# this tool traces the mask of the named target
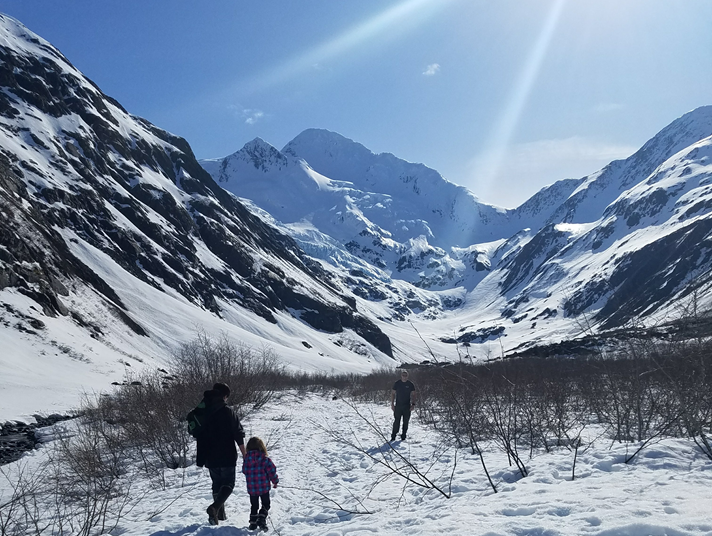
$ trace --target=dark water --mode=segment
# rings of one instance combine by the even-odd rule
[[[0,466],[17,460],[26,452],[35,448],[39,441],[35,432],[37,429],[52,425],[58,422],[73,418],[72,416],[54,414],[47,416],[33,415],[37,422],[32,424],[29,424],[18,421],[9,421],[0,425]]]

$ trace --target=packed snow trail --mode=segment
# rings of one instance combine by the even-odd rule
[[[444,533],[457,536],[561,536],[582,535],[605,536],[712,536],[712,463],[696,451],[691,441],[667,440],[647,447],[627,466],[622,460],[638,446],[620,445],[600,437],[593,447],[578,452],[575,480],[571,480],[573,454],[563,447],[551,453],[538,453],[526,463],[531,475],[523,479],[507,463],[506,456],[491,445],[483,445],[485,460],[499,493],[493,493],[478,458],[467,450],[444,446],[437,433],[413,416],[409,440],[391,445],[437,486],[452,496],[448,499],[440,492],[413,484],[392,473],[380,462],[404,464],[385,440],[358,413],[371,420],[387,435],[392,421],[388,403],[351,405],[343,399],[332,399],[332,394],[290,393],[244,420],[246,433],[264,439],[280,476],[280,486],[272,492],[272,506],[268,520],[270,535],[330,536],[389,535],[429,536]],[[205,510],[211,499],[208,471],[194,467],[167,472],[165,489],[157,491],[146,483],[134,483],[135,493],[146,493],[144,500],[123,518],[114,534],[137,536],[243,536],[257,533],[248,530],[249,502],[243,475],[238,473],[235,492],[226,505],[228,520],[219,526],[209,526]],[[413,471],[404,472],[411,480],[419,480]],[[29,457],[43,455],[41,448]]]

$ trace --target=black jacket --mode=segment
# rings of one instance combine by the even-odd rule
[[[211,413],[206,425],[205,431],[197,440],[197,450],[196,465],[200,467],[216,468],[221,467],[236,467],[238,457],[236,445],[243,445],[245,434],[239,419],[233,410],[225,404],[222,398],[213,395],[209,391],[205,393],[205,398]]]

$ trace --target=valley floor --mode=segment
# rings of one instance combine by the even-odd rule
[[[578,452],[575,480],[571,480],[573,453],[563,447],[551,453],[536,452],[528,462],[529,476],[521,479],[494,444],[484,446],[485,461],[499,492],[493,493],[477,456],[442,443],[437,433],[413,416],[409,439],[391,446],[451,497],[412,484],[393,474],[377,460],[397,462],[399,458],[359,413],[387,434],[392,421],[387,403],[353,405],[328,395],[290,393],[245,421],[246,434],[265,439],[280,476],[280,486],[272,492],[269,534],[315,536],[399,535],[431,535],[437,533],[473,536],[559,536],[580,535],[609,536],[712,536],[712,462],[703,457],[690,441],[666,440],[646,447],[629,465],[622,462],[633,449],[599,437],[590,448]],[[228,522],[216,527],[208,526],[205,510],[211,499],[209,474],[196,466],[167,473],[165,489],[150,489],[147,482],[134,483],[135,493],[147,493],[138,506],[126,514],[112,534],[139,536],[238,536],[252,534],[247,528],[249,505],[243,476],[238,474],[236,492],[227,503]],[[22,463],[30,465],[44,455],[42,448],[28,455]]]

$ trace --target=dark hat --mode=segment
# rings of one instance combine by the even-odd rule
[[[213,384],[213,388],[212,390],[218,393],[222,397],[229,397],[230,393],[230,389],[228,385],[224,383],[220,382]]]

